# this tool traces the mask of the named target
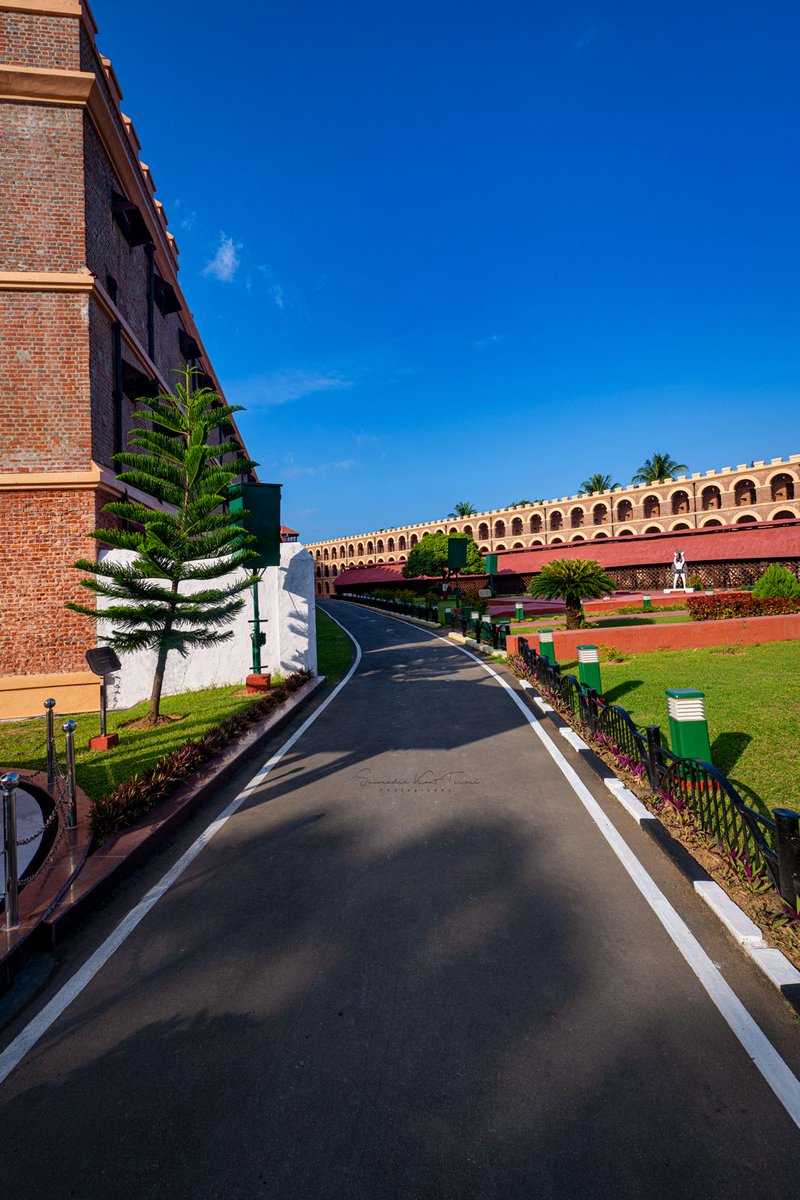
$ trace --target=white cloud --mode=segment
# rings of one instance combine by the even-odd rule
[[[203,275],[210,275],[222,282],[231,282],[234,278],[240,262],[237,252],[242,247],[234,243],[233,239],[223,232],[220,236],[220,240],[216,252],[206,265],[203,271]]]
[[[285,307],[285,298],[283,289],[280,284],[274,284],[271,289],[274,303],[279,309],[283,310]]]
[[[304,466],[296,463],[290,456],[289,465],[284,468],[282,473],[285,478],[293,478],[301,476],[312,477],[322,475],[332,471],[348,471],[360,465],[355,459],[346,459],[326,462],[314,465]]]
[[[334,372],[303,368],[285,368],[230,384],[226,391],[236,402],[249,406],[272,406],[291,402],[316,393],[346,390],[353,386],[353,382]]]

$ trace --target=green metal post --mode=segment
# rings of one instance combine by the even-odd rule
[[[586,688],[591,688],[602,696],[601,670],[599,660],[599,651],[597,645],[579,645],[577,648],[580,683]]]
[[[252,666],[253,674],[262,674],[260,620],[258,590],[258,583],[254,583],[252,587],[253,608],[252,635]]]
[[[711,751],[706,713],[704,692],[690,688],[666,689],[669,719],[670,740],[673,751],[682,757],[697,759],[711,763]]]
[[[652,602],[651,594],[643,594],[642,599],[643,607],[643,611],[648,612],[653,610]]]
[[[552,666],[556,664],[555,652],[553,642],[553,630],[539,630],[539,651],[540,655],[548,660]]]

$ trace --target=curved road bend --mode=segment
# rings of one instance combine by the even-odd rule
[[[364,654],[354,677],[13,1071],[1,1089],[4,1194],[29,1200],[185,1198],[529,1198],[789,1197],[798,1191],[800,1135],[509,696],[483,669],[453,646],[398,621],[338,604],[326,606],[356,635]],[[669,861],[624,814],[613,818],[796,1073],[799,1061],[792,1017],[708,916]],[[135,901],[130,884],[64,948],[46,992],[3,1034],[5,1046]],[[159,879],[184,847],[179,839],[136,880],[137,893]],[[582,765],[593,793],[609,814],[615,803]]]

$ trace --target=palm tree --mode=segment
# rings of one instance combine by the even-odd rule
[[[532,506],[535,502],[528,499],[524,499],[509,503],[506,507],[511,509],[512,508],[519,508],[523,507]]]
[[[476,515],[477,511],[470,501],[460,501],[455,504],[454,509],[448,514],[448,518],[461,518]]]
[[[608,474],[602,474],[598,473],[591,476],[582,483],[580,488],[578,494],[590,495],[594,492],[604,492],[612,490],[620,486],[617,482],[613,481],[612,476]]]
[[[646,459],[632,479],[633,484],[651,484],[663,482],[666,478],[673,478],[680,473],[684,473],[688,471],[687,465],[678,463],[672,459],[669,453],[654,453],[651,458]]]
[[[581,620],[581,604],[583,599],[599,598],[616,590],[616,583],[594,559],[556,559],[547,564],[533,579],[529,587],[529,593],[533,596],[551,599],[558,598],[565,600],[566,610],[566,629],[579,629]]]

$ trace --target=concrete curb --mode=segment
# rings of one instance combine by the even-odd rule
[[[113,837],[88,859],[82,871],[59,903],[36,931],[42,933],[51,949],[84,917],[112,892],[115,886],[140,864],[207,800],[220,790],[260,747],[291,720],[312,698],[325,681],[325,676],[309,679],[279,710],[263,719],[227,747],[218,758],[212,760],[181,785],[141,820]]]
[[[603,783],[631,817],[666,851],[678,869],[692,884],[695,891],[722,924],[727,932],[793,1008],[800,1014],[800,973],[781,951],[768,945],[761,931],[717,882],[713,880],[682,843],[676,841],[666,828],[616,776],[603,776]],[[568,724],[558,726],[560,735],[582,756],[595,753]],[[556,713],[552,706],[535,694],[531,697],[535,706],[544,714]],[[517,680],[523,690],[531,690],[534,686],[527,681]],[[598,758],[598,762],[607,770],[607,765]]]

